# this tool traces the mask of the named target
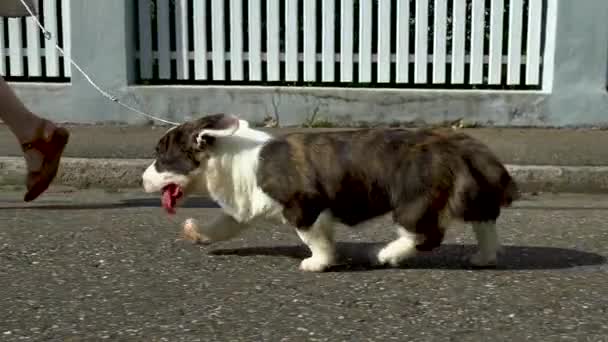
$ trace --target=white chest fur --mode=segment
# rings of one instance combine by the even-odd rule
[[[259,155],[264,141],[271,138],[263,135],[260,140],[253,141],[247,138],[252,132],[256,134],[256,138],[260,138],[259,132],[247,128],[247,132],[238,132],[232,141],[224,141],[220,153],[208,160],[206,170],[206,184],[210,195],[223,209],[226,213],[240,222],[249,222],[257,218],[278,219],[282,221],[282,206],[262,191],[257,182],[257,172],[259,161]],[[244,144],[243,137],[246,140]]]

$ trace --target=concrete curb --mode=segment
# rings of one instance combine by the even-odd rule
[[[130,188],[141,188],[141,175],[147,166],[151,163],[151,159],[99,159],[77,158],[63,158],[62,163],[55,184],[82,189],[91,188],[100,188],[112,190]],[[550,166],[528,165],[506,165],[524,192],[559,192],[582,193],[608,193],[608,166]],[[24,176],[25,164],[23,158],[17,157],[0,157],[0,186],[19,186],[24,184]]]
[[[143,172],[150,164],[152,160],[146,159],[101,159],[79,158],[62,158],[60,167],[54,184],[68,186],[81,189],[92,188],[117,189],[134,188],[141,188],[141,176]],[[0,157],[0,185],[24,185],[25,167],[25,162],[23,158],[17,157]]]

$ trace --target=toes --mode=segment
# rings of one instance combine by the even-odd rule
[[[392,267],[398,267],[401,262],[401,258],[398,257],[392,254],[388,253],[384,250],[382,250],[378,255],[378,262],[382,265],[388,265]]]
[[[192,241],[199,244],[211,244],[212,241],[206,236],[201,233],[200,230],[199,225],[197,221],[189,217],[184,223],[182,227],[181,237],[186,240]]]
[[[316,257],[311,257],[304,259],[300,264],[300,270],[307,272],[322,272],[327,269],[330,265],[331,263],[327,260],[323,258]]]

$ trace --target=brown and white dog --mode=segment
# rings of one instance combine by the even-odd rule
[[[215,114],[185,123],[168,131],[158,142],[155,160],[142,175],[145,192],[161,192],[163,206],[170,213],[174,212],[181,199],[203,189],[221,206],[223,213],[213,221],[202,226],[200,233],[208,243],[233,238],[259,220],[274,220],[294,226],[298,235],[311,251],[312,255],[301,262],[300,269],[307,271],[323,271],[336,261],[333,237],[333,224],[357,226],[389,214],[398,226],[398,237],[376,253],[377,262],[394,266],[421,251],[433,250],[442,243],[445,230],[452,221],[471,223],[478,243],[478,252],[469,259],[475,266],[490,266],[496,263],[499,246],[495,223],[503,207],[510,205],[518,196],[517,186],[502,163],[484,144],[462,133],[427,130],[375,129],[318,133],[297,133],[276,137],[249,127],[247,122],[231,115]]]

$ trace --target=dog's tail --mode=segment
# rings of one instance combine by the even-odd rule
[[[458,150],[461,155],[462,159],[465,163],[469,173],[477,188],[474,192],[481,196],[480,200],[490,200],[501,207],[507,207],[522,197],[517,183],[505,166],[493,152],[489,148],[489,147],[476,139],[463,133],[452,135],[451,141],[458,146]]]
[[[476,146],[470,146],[468,148],[475,147],[464,152],[463,158],[467,164],[469,171],[478,185],[482,188],[482,192],[493,193],[498,201],[501,207],[508,207],[515,201],[521,198],[521,194],[518,185],[505,166],[486,146],[481,144]]]
[[[502,187],[503,191],[503,195],[501,203],[501,207],[508,207],[514,202],[521,199],[521,193],[519,188],[516,182],[509,173],[505,169],[505,173],[508,177],[508,179],[505,186]]]

